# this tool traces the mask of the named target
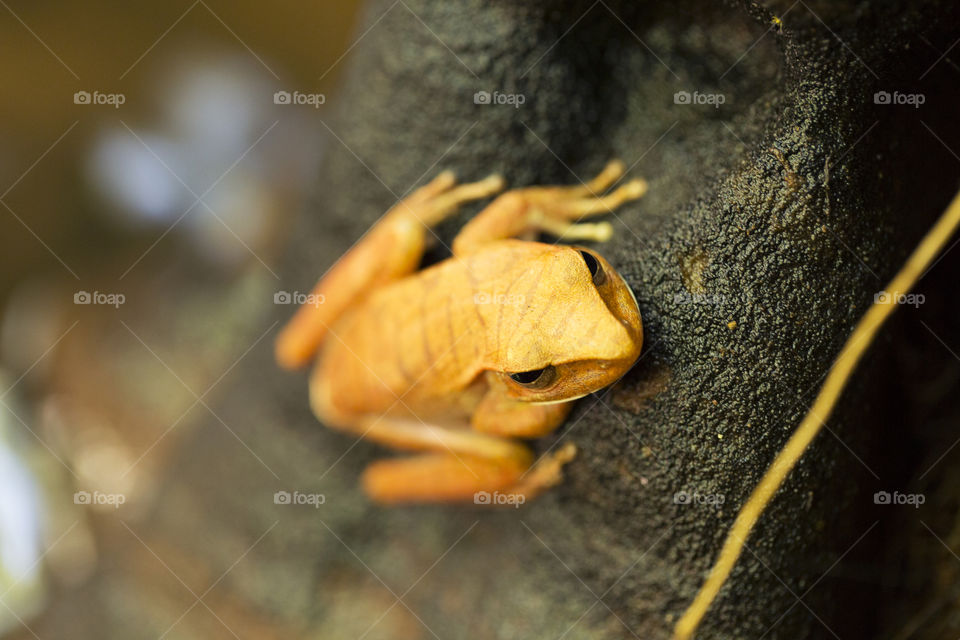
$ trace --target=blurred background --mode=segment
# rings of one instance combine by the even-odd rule
[[[253,345],[246,335],[267,340],[264,317],[250,317],[277,290],[276,253],[289,222],[306,204],[328,136],[320,123],[342,68],[339,64],[355,35],[356,3],[276,2],[266,11],[261,3],[208,0],[169,3],[31,2],[0,2],[0,93],[0,364],[0,637],[36,637],[31,628],[57,605],[57,591],[81,587],[103,564],[103,544],[97,542],[96,514],[122,509],[122,524],[135,534],[139,516],[149,509],[167,453],[190,432],[192,412],[205,411],[223,377]]]

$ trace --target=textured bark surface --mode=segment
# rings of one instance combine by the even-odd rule
[[[304,376],[279,373],[265,339],[236,367],[214,407],[255,455],[208,417],[175,451],[150,517],[136,526],[146,542],[198,596],[261,538],[204,600],[226,626],[198,604],[168,637],[243,637],[357,638],[375,624],[366,638],[663,638],[696,592],[741,504],[800,419],[849,330],[954,192],[959,165],[944,145],[960,148],[955,112],[958,72],[948,58],[931,67],[958,35],[954,2],[789,2],[749,3],[431,2],[372,2],[340,94],[326,123],[333,135],[314,205],[290,236],[280,288],[304,290],[401,195],[445,167],[469,181],[499,170],[514,185],[578,182],[618,156],[651,183],[648,196],[617,211],[614,239],[598,249],[622,272],[636,294],[645,323],[645,355],[617,388],[582,400],[561,432],[536,444],[542,451],[562,437],[580,448],[563,486],[521,510],[496,512],[467,507],[383,509],[367,504],[356,484],[362,466],[386,452],[322,428],[308,412]],[[949,392],[958,365],[905,308],[860,367],[837,412],[776,498],[704,624],[702,638],[894,637],[927,602],[949,602],[957,572],[941,568],[952,559],[911,513],[884,511],[871,498],[876,490],[903,490],[953,442],[947,408],[931,427],[930,406],[957,407]],[[101,546],[116,551],[91,586],[69,594],[39,626],[55,637],[156,638],[193,600],[188,591],[114,520],[99,529]],[[957,261],[953,255],[925,279],[925,321],[946,343],[960,346],[960,330],[950,321]],[[325,494],[320,509],[273,504],[275,490]],[[925,94],[922,108],[874,103],[876,91]],[[475,91],[524,94],[522,106],[474,104]],[[678,91],[724,95],[722,106],[675,103]],[[254,337],[290,309],[255,309]],[[925,521],[945,539],[954,519],[939,509]],[[437,230],[446,244],[477,206]],[[679,494],[723,497],[721,506],[676,500]],[[929,381],[945,377],[946,390],[931,399]],[[948,459],[924,480],[928,484],[951,466]]]

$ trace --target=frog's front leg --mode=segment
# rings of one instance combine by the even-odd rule
[[[607,195],[600,195],[624,174],[625,169],[622,162],[616,160],[609,163],[599,175],[584,185],[568,187],[531,187],[513,190],[499,196],[465,226],[454,240],[453,249],[455,255],[464,255],[491,241],[524,236],[534,232],[543,231],[567,240],[605,241],[613,234],[610,223],[575,223],[581,218],[610,212],[625,202],[643,197],[647,189],[647,183],[641,179],[630,180]]]
[[[483,433],[513,438],[534,439],[550,434],[562,424],[574,406],[574,401],[540,404],[520,401],[507,397],[496,376],[489,376],[490,388],[474,412],[471,423],[474,430]],[[566,443],[544,455],[502,492],[531,498],[562,481],[562,467],[573,459],[577,450],[572,443]]]
[[[308,302],[300,308],[278,336],[275,348],[276,360],[287,369],[307,365],[321,344],[332,324],[361,296],[373,289],[410,274],[419,266],[425,248],[427,230],[455,212],[460,205],[466,202],[487,197],[503,189],[503,178],[495,175],[475,183],[456,185],[453,173],[446,171],[399,202],[358,241],[328,272],[316,285]]]
[[[564,421],[574,405],[574,401],[548,403],[540,404],[522,401],[510,398],[498,376],[488,373],[487,378],[489,388],[474,411],[471,420],[471,425],[474,431],[504,437],[528,439],[535,439],[552,433]]]

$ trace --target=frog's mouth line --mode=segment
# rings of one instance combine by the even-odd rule
[[[533,405],[549,405],[565,403],[575,401],[587,396],[591,394],[588,392],[574,397],[563,399],[543,401],[530,401],[525,404]]]
[[[626,288],[630,294],[639,315],[639,305],[635,295],[632,289],[623,276],[618,272],[616,272],[617,275],[623,283]]]

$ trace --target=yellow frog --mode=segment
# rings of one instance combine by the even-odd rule
[[[566,239],[604,241],[613,233],[609,223],[574,223],[581,218],[607,212],[646,193],[646,182],[635,179],[602,196],[624,173],[623,163],[614,160],[588,184],[572,187],[530,187],[504,192],[467,224],[454,239],[451,258],[418,272],[430,229],[455,212],[462,203],[492,196],[503,189],[503,178],[494,175],[476,183],[457,185],[452,173],[444,172],[395,206],[318,282],[308,304],[302,306],[277,338],[276,358],[286,369],[304,366],[320,351],[309,385],[312,410],[323,423],[398,449],[417,451],[419,455],[375,462],[364,471],[363,486],[373,500],[384,503],[470,500],[479,492],[506,494],[518,503],[561,481],[561,468],[576,452],[569,443],[535,461],[530,447],[516,439],[540,437],[557,429],[572,408],[572,402],[619,379],[638,359],[642,344],[642,323],[636,300],[621,276],[597,252],[584,248],[531,241],[541,231]]]

